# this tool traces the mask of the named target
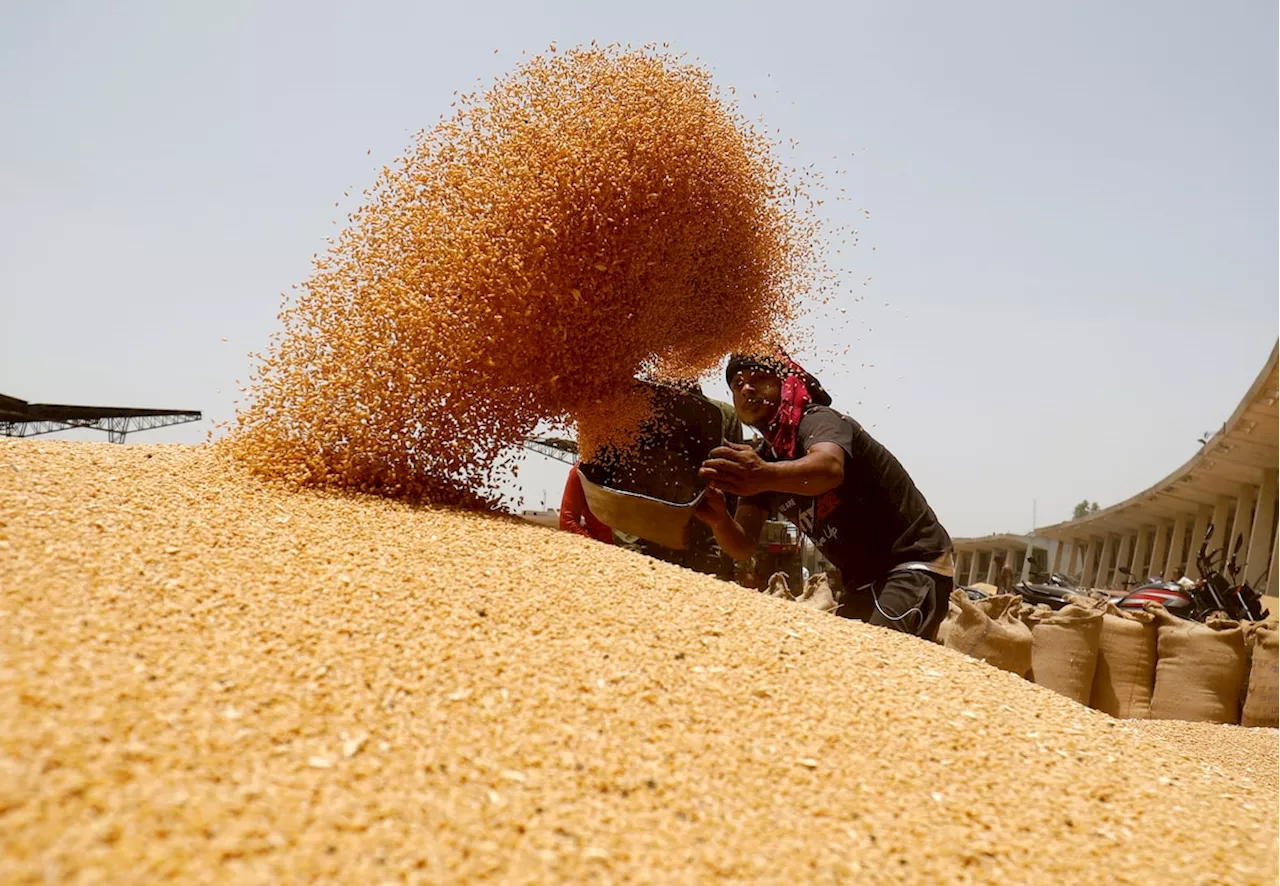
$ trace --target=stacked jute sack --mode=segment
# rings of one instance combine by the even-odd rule
[[[1117,718],[1162,719],[1275,727],[1279,726],[1277,673],[1279,664],[1276,623],[1241,623],[1216,615],[1203,623],[1181,619],[1154,605],[1142,612],[1124,611],[1107,601],[1080,595],[1058,611],[1026,604],[1018,595],[1001,595],[973,601],[960,589],[952,593],[949,614],[938,632],[939,643],[1012,672]]]

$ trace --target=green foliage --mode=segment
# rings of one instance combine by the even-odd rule
[[[1100,509],[1099,505],[1096,501],[1091,502],[1086,498],[1074,506],[1072,519],[1080,519],[1090,514],[1097,513]]]

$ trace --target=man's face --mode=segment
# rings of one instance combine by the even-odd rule
[[[780,405],[781,391],[781,381],[778,376],[761,369],[749,368],[738,371],[730,380],[730,389],[733,396],[734,406],[740,420],[745,423],[761,430],[765,429]]]

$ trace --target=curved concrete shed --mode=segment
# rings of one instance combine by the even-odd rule
[[[1052,544],[1046,539],[1035,536],[1004,533],[978,537],[954,538],[953,542],[956,565],[956,583],[962,585],[970,585],[983,582],[990,584],[995,583],[997,562],[1002,555],[1013,569],[1015,576],[1021,579],[1029,579],[1033,571],[1043,571],[1047,569],[1049,552]]]
[[[1245,577],[1255,587],[1274,598],[1277,585],[1277,467],[1279,454],[1277,345],[1273,347],[1268,360],[1231,416],[1191,459],[1151,487],[1119,503],[1082,518],[1037,528],[1034,535],[1053,540],[1051,569],[1081,576],[1083,585],[1098,587],[1118,586],[1123,578],[1117,567],[1126,565],[1135,575],[1198,576],[1194,557],[1209,524],[1215,528],[1209,548],[1231,547],[1241,538],[1239,561],[1247,564]]]

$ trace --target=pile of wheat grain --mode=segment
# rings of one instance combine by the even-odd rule
[[[803,196],[804,177],[776,162],[771,143],[731,109],[701,67],[657,50],[591,46],[534,57],[481,95],[460,97],[457,113],[420,137],[378,183],[281,316],[283,324],[247,391],[251,402],[233,426],[230,445],[253,469],[295,482],[451,502],[492,498],[496,473],[537,422],[572,423],[591,441],[615,440],[620,428],[635,426],[648,404],[628,392],[628,382],[640,370],[662,377],[697,377],[730,351],[781,337],[814,280],[817,225]]]
[[[1183,724],[1127,724],[934,644],[830,616],[573,535],[503,517],[266,483],[206,448],[0,441],[0,883],[295,882],[1037,882],[1276,882],[1276,787],[1257,773],[1276,760],[1277,730]]]

